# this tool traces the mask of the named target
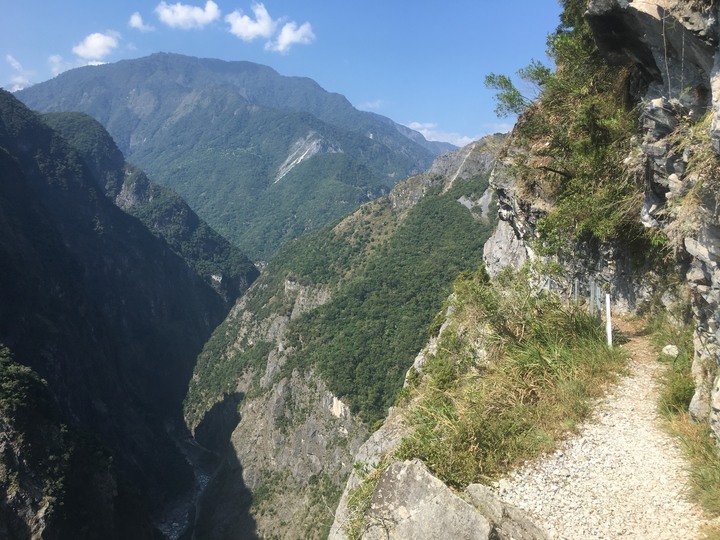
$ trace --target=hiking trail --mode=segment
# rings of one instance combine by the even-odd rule
[[[653,347],[638,322],[621,322],[621,328],[630,341],[621,346],[629,352],[628,374],[620,379],[596,405],[591,418],[580,427],[577,434],[562,443],[556,451],[526,465],[495,484],[501,499],[531,513],[537,525],[546,531],[551,539],[691,539],[699,537],[700,528],[705,521],[698,506],[689,501],[685,487],[687,483],[687,465],[675,440],[663,430],[657,408],[658,393],[657,380],[664,368],[657,360]]]

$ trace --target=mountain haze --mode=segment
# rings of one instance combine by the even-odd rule
[[[91,115],[105,126],[129,161],[141,166],[156,181],[177,191],[203,219],[255,259],[267,259],[283,242],[338,219],[363,202],[385,192],[401,179],[424,170],[447,145],[427,142],[422,136],[381,116],[356,110],[342,95],[327,92],[309,78],[283,77],[270,68],[248,62],[229,62],[161,53],[138,59],[75,69],[16,94],[32,108],[41,111],[80,111]]]

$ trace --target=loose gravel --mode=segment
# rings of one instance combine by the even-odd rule
[[[629,375],[621,379],[617,387],[599,402],[590,421],[581,427],[578,435],[567,441],[554,453],[528,465],[495,484],[501,499],[528,511],[552,539],[690,539],[698,537],[703,518],[699,509],[688,500],[684,489],[687,482],[686,465],[673,439],[662,430],[657,410],[657,378],[663,367],[655,360],[648,338],[636,334],[624,347],[633,355],[629,365]]]

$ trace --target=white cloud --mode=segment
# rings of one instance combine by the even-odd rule
[[[111,53],[119,44],[119,35],[113,31],[106,33],[94,33],[89,35],[72,49],[73,53],[82,59],[88,61],[99,61],[103,58]]]
[[[61,55],[54,54],[48,57],[48,64],[54,77],[70,68],[71,66],[69,63],[65,62]]]
[[[421,133],[428,141],[437,141],[448,142],[457,146],[462,147],[481,137],[477,136],[473,137],[452,132],[445,132],[438,129],[438,125],[434,123],[411,122],[408,126],[410,128]]]
[[[14,71],[14,73],[10,77],[10,86],[8,87],[11,92],[18,91],[30,85],[31,83],[30,78],[34,73],[25,70],[20,62],[15,57],[10,54],[6,54],[5,59]]]
[[[368,111],[377,110],[381,109],[384,105],[384,101],[380,99],[377,100],[364,102],[358,105],[357,108],[361,110]]]
[[[23,68],[20,62],[14,58],[11,54],[6,54],[6,60],[15,71],[23,71]]]
[[[299,28],[295,22],[289,22],[284,25],[279,34],[275,40],[267,43],[265,47],[268,50],[277,52],[286,53],[293,44],[310,44],[315,40],[315,36],[312,30],[312,26],[307,22],[303,23]]]
[[[142,32],[148,32],[156,30],[153,26],[145,24],[139,12],[134,12],[129,19],[128,24],[131,28],[136,29]]]
[[[230,32],[244,41],[251,41],[259,37],[266,38],[270,38],[275,32],[279,21],[273,20],[263,3],[256,3],[251,6],[255,19],[247,15],[243,14],[242,10],[236,10],[226,16],[225,21],[231,25]]]
[[[29,79],[25,76],[20,74],[10,76],[10,81],[9,92],[15,92],[21,90],[25,88],[31,84]]]
[[[171,5],[163,1],[156,7],[155,12],[163,23],[170,27],[183,29],[202,28],[220,17],[220,10],[217,4],[211,0],[207,0],[204,9],[186,4],[176,3]]]

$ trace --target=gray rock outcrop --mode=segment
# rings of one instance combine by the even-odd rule
[[[419,460],[394,462],[382,475],[373,493],[371,506],[366,515],[362,539],[367,540],[425,538],[429,539],[450,538],[461,540],[490,540],[493,529],[489,520],[468,503],[456,495],[444,484],[430,473]]]
[[[641,1],[623,0],[592,0],[585,15],[600,50],[611,64],[632,66],[634,74],[627,89],[629,102],[641,102],[640,118],[642,130],[625,165],[645,176],[647,187],[639,220],[647,227],[663,229],[674,246],[679,269],[689,290],[695,324],[693,374],[697,389],[689,410],[697,420],[708,420],[716,434],[720,437],[720,380],[717,376],[720,354],[720,226],[717,213],[718,188],[707,174],[698,171],[698,161],[717,159],[706,155],[704,145],[720,153],[720,64],[718,8],[707,3],[672,0]],[[484,258],[489,272],[494,275],[504,266],[518,267],[534,256],[531,247],[536,239],[536,223],[547,209],[543,193],[526,194],[517,192],[513,171],[513,160],[517,154],[528,160],[541,160],[532,149],[515,143],[512,135],[490,178],[497,195],[501,225],[485,247]],[[582,277],[605,283],[612,291],[619,309],[634,311],[656,293],[652,269],[645,269],[645,280],[638,279],[638,271],[629,265],[627,255],[621,246],[604,245],[594,253],[580,245],[576,252],[585,253],[583,261],[563,261],[568,278]],[[706,113],[710,115],[710,142],[688,143],[689,126],[697,126]],[[695,200],[682,200],[691,191],[697,195]],[[559,288],[569,288],[569,283],[560,283]],[[667,294],[662,299],[667,306]]]
[[[361,526],[360,537],[364,540],[407,539],[428,539],[449,538],[463,540],[544,540],[546,535],[531,522],[524,511],[501,502],[489,488],[476,484],[467,487],[464,498],[456,494],[430,472],[420,460],[394,461],[381,475],[371,496],[371,501]]]

